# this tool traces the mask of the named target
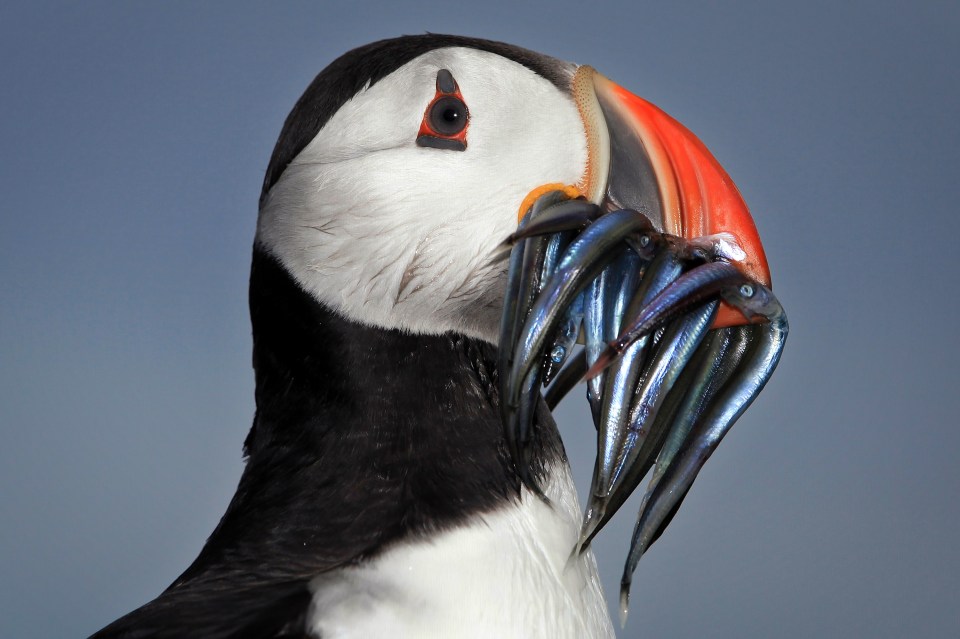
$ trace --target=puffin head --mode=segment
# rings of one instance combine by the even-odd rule
[[[261,197],[255,245],[277,260],[306,292],[337,314],[365,324],[423,334],[454,331],[496,343],[504,290],[506,263],[491,260],[491,254],[518,225],[518,212],[546,185],[560,185],[606,208],[632,208],[644,213],[658,230],[689,238],[725,233],[742,249],[737,266],[756,280],[769,284],[766,262],[751,217],[728,176],[696,138],[659,109],[624,90],[592,69],[505,44],[471,38],[426,34],[376,42],[342,55],[317,76],[287,118],[270,162]],[[738,312],[728,309],[716,319],[718,326],[747,322]]]

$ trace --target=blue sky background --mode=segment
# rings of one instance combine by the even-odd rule
[[[246,286],[261,178],[283,119],[311,78],[341,52],[375,39],[428,30],[491,37],[594,66],[630,90],[660,105],[699,135],[732,175],[753,210],[792,329],[780,370],[710,461],[673,524],[639,567],[626,637],[943,637],[960,635],[960,495],[957,342],[960,132],[960,5],[954,2],[653,3],[611,2],[528,4],[483,1],[474,4],[445,2],[209,3],[5,3],[0,9],[0,485],[0,637],[82,637],[159,593],[190,563],[222,513],[241,473],[241,445],[254,413]],[[584,401],[566,402],[558,414],[581,488],[588,481],[594,445]],[[631,506],[595,544],[612,602],[632,523]]]

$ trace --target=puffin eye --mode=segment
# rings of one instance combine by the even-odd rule
[[[467,122],[467,108],[465,103],[460,99],[454,96],[444,96],[434,102],[430,108],[429,115],[430,125],[436,133],[445,136],[454,136],[465,129]]]
[[[426,109],[416,141],[417,146],[432,148],[462,151],[466,150],[466,133],[469,122],[469,111],[457,84],[449,70],[441,69],[437,76],[435,96]]]

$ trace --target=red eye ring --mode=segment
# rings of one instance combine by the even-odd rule
[[[467,146],[466,135],[469,124],[469,112],[467,106],[451,73],[446,69],[441,69],[437,76],[435,96],[425,110],[416,141],[418,146],[439,149],[465,151]]]

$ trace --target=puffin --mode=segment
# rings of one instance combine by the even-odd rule
[[[744,270],[761,276],[767,268],[749,214],[734,207],[696,221],[677,213],[693,189],[704,199],[726,197],[730,180],[687,184],[714,160],[682,125],[593,70],[508,44],[460,36],[424,34],[378,41],[343,54],[315,77],[286,118],[266,170],[259,205],[249,287],[256,411],[243,447],[246,464],[234,497],[195,561],[159,596],[93,634],[94,639],[202,638],[612,638],[615,634],[591,550],[575,553],[582,514],[563,445],[550,410],[538,405],[530,441],[530,470],[543,494],[537,496],[520,477],[505,442],[498,394],[497,341],[507,273],[505,263],[491,258],[533,197],[556,185],[599,203],[641,211],[666,232],[698,223],[697,234],[733,233],[747,254]],[[685,149],[688,166],[676,160],[678,146]]]

